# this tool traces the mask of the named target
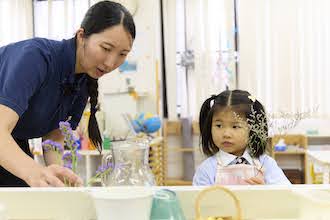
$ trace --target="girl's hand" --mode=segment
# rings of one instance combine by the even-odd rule
[[[27,180],[25,180],[29,186],[34,187],[65,187],[64,181],[69,182],[71,186],[72,185],[77,186],[82,186],[83,182],[80,177],[73,173],[70,169],[63,167],[62,166],[53,164],[47,167],[41,167],[37,170],[33,170],[32,175],[31,175],[25,179]]]
[[[254,177],[248,178],[250,179],[247,179],[243,180],[247,183],[251,185],[264,185],[265,183],[264,178],[264,174],[263,170],[259,170],[258,174]]]
[[[245,180],[245,182],[251,185],[264,185],[265,183],[263,178],[256,177],[252,177],[250,178]]]

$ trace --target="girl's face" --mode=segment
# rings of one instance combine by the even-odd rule
[[[211,131],[214,144],[220,149],[228,153],[235,154],[233,155],[240,156],[243,154],[248,143],[249,133],[248,125],[245,117],[239,115],[228,109],[224,109],[224,110],[214,113],[212,121],[212,127]]]
[[[88,38],[84,38],[84,33],[83,29],[79,29],[77,33],[77,37],[78,41],[77,44],[77,48],[76,73],[87,73],[91,78],[97,79],[101,77],[105,74],[110,72],[118,67],[125,61],[127,54],[131,51],[133,40],[131,36],[124,28],[121,24],[106,29],[102,32],[90,35]]]

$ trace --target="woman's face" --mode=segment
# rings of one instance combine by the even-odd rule
[[[127,54],[131,51],[133,40],[130,34],[124,28],[121,24],[106,29],[102,32],[90,35],[88,38],[84,38],[83,29],[80,29],[77,33],[77,40],[78,38],[77,47],[76,73],[87,73],[91,78],[97,79],[110,72],[118,67],[125,61]]]

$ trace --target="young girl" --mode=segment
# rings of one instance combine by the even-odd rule
[[[291,184],[283,172],[278,166],[274,159],[265,154],[265,150],[267,142],[268,129],[265,111],[261,103],[253,97],[248,92],[240,90],[228,90],[209,98],[202,105],[200,113],[199,123],[201,134],[202,151],[208,158],[198,168],[193,179],[193,185],[204,185],[225,184],[224,175],[226,173],[232,174],[232,181],[226,184]],[[251,167],[255,167],[257,172],[247,178],[243,174],[249,171]],[[237,173],[241,173],[241,178],[237,182]]]

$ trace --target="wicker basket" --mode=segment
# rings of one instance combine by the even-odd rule
[[[234,193],[230,190],[222,186],[214,186],[207,188],[200,192],[197,197],[195,204],[195,206],[196,220],[242,220],[242,213],[239,200],[238,199]],[[216,191],[219,190],[223,191],[229,195],[234,201],[236,209],[236,216],[223,216],[211,217],[203,218],[201,215],[201,210],[200,206],[202,198],[208,193],[211,192]]]

